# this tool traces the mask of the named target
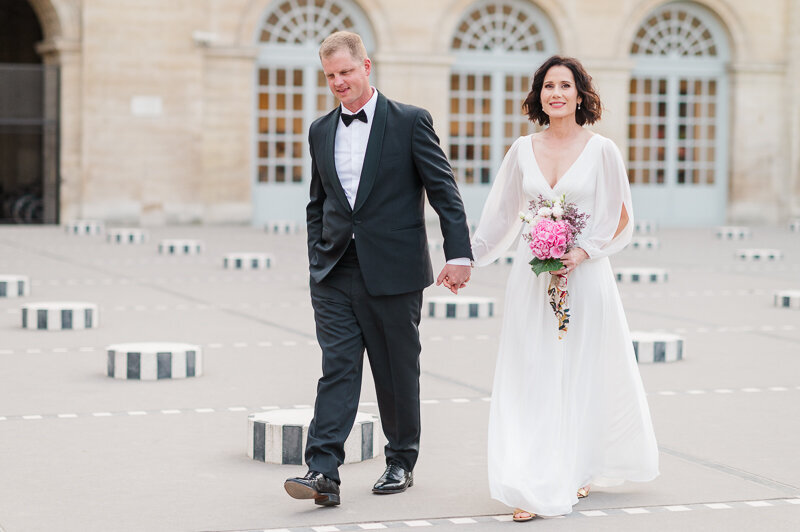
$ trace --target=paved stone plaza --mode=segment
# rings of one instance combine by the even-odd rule
[[[68,531],[339,531],[431,527],[443,531],[475,531],[526,528],[539,530],[794,531],[800,522],[800,309],[775,307],[774,292],[800,289],[800,234],[785,227],[754,227],[746,240],[720,240],[714,228],[655,231],[659,246],[630,248],[611,260],[616,268],[666,269],[667,281],[619,284],[632,331],[670,333],[684,339],[682,360],[640,365],[661,451],[661,477],[650,483],[595,490],[566,518],[538,519],[526,524],[508,523],[509,509],[489,498],[486,471],[486,425],[508,263],[477,269],[463,296],[495,297],[494,316],[475,319],[424,318],[421,326],[423,444],[412,490],[392,497],[371,495],[371,486],[383,470],[382,457],[342,466],[342,506],[328,509],[287,497],[282,480],[305,472],[305,466],[267,464],[247,457],[248,415],[278,409],[304,409],[313,403],[321,362],[309,299],[304,235],[274,235],[249,227],[168,227],[151,229],[147,243],[122,245],[107,242],[104,236],[70,236],[60,227],[0,227],[0,275],[20,274],[30,278],[30,295],[0,298],[0,530],[7,532]],[[196,345],[202,352],[202,372],[192,377],[142,380],[108,377],[108,345],[155,341]],[[84,302],[98,305],[92,328],[48,331],[22,329],[21,307],[37,302]],[[268,269],[223,269],[223,256],[233,252],[266,252],[274,259]],[[201,240],[201,254],[159,255],[158,242],[168,238]],[[739,249],[778,249],[783,257],[772,261],[738,259]],[[366,378],[360,411],[377,414],[373,386]],[[425,291],[426,298],[448,294],[434,286]],[[440,250],[433,253],[437,274],[443,260]]]

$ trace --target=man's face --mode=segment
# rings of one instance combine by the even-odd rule
[[[349,110],[354,112],[365,105],[372,95],[372,91],[369,81],[371,66],[370,58],[366,58],[361,62],[352,57],[347,49],[341,49],[321,60],[323,70],[332,94]]]

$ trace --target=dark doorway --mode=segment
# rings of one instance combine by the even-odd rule
[[[27,0],[1,0],[0,5],[0,223],[58,223],[59,154],[59,72],[57,66],[43,65],[35,45],[43,40],[41,25]]]

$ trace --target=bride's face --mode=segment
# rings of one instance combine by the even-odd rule
[[[540,97],[543,111],[552,119],[560,118],[564,118],[575,114],[578,104],[582,102],[578,93],[572,72],[568,67],[561,65],[557,65],[549,69],[545,75]]]

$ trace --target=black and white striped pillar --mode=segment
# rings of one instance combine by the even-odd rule
[[[509,265],[513,265],[515,257],[515,252],[507,252],[497,259],[493,264]]]
[[[33,330],[76,330],[94,328],[98,327],[99,323],[98,309],[97,304],[81,302],[41,302],[37,303],[30,303],[22,306],[22,328]]]
[[[107,375],[112,378],[134,380],[149,380],[178,379],[201,376],[203,368],[201,347],[197,345],[181,343],[159,342],[133,343],[114,344],[107,347]]]
[[[774,306],[780,308],[800,309],[800,290],[781,290],[774,293]]]
[[[0,298],[14,298],[28,296],[30,293],[30,282],[28,277],[23,275],[7,274],[0,274]]]
[[[632,331],[631,335],[637,362],[641,364],[662,363],[679,361],[684,358],[684,339],[677,335],[668,333],[648,332],[640,332]]]
[[[114,244],[142,244],[148,241],[148,233],[146,230],[139,228],[109,228],[106,233],[106,242]]]
[[[494,298],[482,297],[458,296],[439,296],[427,298],[428,317],[435,318],[458,319],[476,319],[493,317],[495,308],[496,301]]]
[[[789,227],[790,231],[796,232],[800,232],[800,219],[794,219],[796,220],[792,220],[789,224]]]
[[[647,236],[634,236],[632,239],[629,247],[636,250],[643,249],[656,249],[660,247],[660,242],[657,237]]]
[[[289,235],[300,233],[300,224],[294,221],[288,220],[275,220],[268,222],[265,226],[265,231],[271,234]]]
[[[615,277],[618,282],[627,283],[639,283],[643,284],[654,283],[664,283],[668,281],[668,273],[666,269],[658,268],[630,267],[615,269]]]
[[[293,409],[289,410],[275,410],[248,415],[247,456],[257,461],[275,464],[300,465],[304,464],[304,452],[309,426],[313,416],[313,409]],[[345,442],[345,463],[357,463],[383,455],[382,431],[379,418],[374,415],[359,412],[356,416],[355,422]]]
[[[193,255],[200,254],[203,249],[203,245],[201,241],[192,239],[163,239],[158,246],[158,250],[160,254],[169,255]]]
[[[104,228],[104,224],[102,221],[92,220],[77,220],[65,224],[65,230],[67,234],[79,236],[93,236],[102,235]]]
[[[738,249],[735,253],[735,257],[740,260],[756,262],[764,262],[781,260],[783,257],[782,251],[777,249],[760,249],[751,248],[747,249]]]
[[[656,222],[647,220],[636,220],[634,224],[634,233],[639,234],[651,234],[656,232],[658,228]]]
[[[248,252],[235,252],[225,254],[223,258],[223,268],[228,269],[242,270],[245,269],[268,269],[272,267],[274,263],[274,259],[272,255],[266,253]]]
[[[716,235],[719,239],[728,240],[743,240],[751,237],[752,233],[749,227],[739,226],[724,226],[717,228]]]

